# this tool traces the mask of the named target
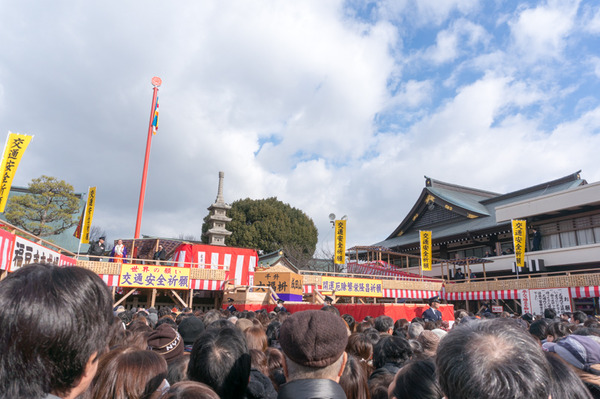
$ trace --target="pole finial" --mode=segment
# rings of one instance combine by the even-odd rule
[[[151,81],[152,85],[156,87],[160,87],[162,83],[162,79],[156,76],[154,77],[153,77]]]

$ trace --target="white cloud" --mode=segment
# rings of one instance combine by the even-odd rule
[[[483,27],[464,19],[459,19],[453,23],[449,29],[443,30],[438,33],[436,39],[436,44],[427,49],[423,55],[424,58],[430,60],[436,64],[441,64],[454,61],[457,58],[468,48],[472,48],[480,43],[485,43],[489,40],[489,36]]]
[[[535,8],[527,8],[520,11],[516,19],[509,23],[515,46],[520,55],[530,61],[534,61],[539,58],[559,58],[566,44],[566,40],[573,28],[580,0],[550,0],[546,3]]]

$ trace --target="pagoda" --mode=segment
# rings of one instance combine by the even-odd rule
[[[219,176],[218,194],[215,203],[211,205],[208,209],[210,212],[209,222],[210,228],[207,233],[209,240],[209,244],[212,245],[225,246],[225,238],[231,235],[233,233],[226,229],[226,223],[232,220],[231,218],[227,217],[226,211],[232,208],[231,206],[225,203],[223,196],[223,186],[224,172],[220,171]]]

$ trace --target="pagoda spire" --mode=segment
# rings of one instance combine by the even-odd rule
[[[219,174],[219,180],[217,197],[214,204],[213,204],[207,209],[210,211],[209,222],[210,228],[207,233],[210,245],[214,245],[225,246],[225,238],[233,234],[225,228],[227,223],[233,219],[227,217],[227,211],[232,207],[224,202],[223,192],[224,172],[220,171]]]

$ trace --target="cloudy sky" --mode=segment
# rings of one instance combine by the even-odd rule
[[[70,182],[79,193],[97,185],[97,205],[93,223],[107,231],[109,240],[133,237],[152,95],[151,77],[161,76],[159,130],[152,143],[142,234],[159,236],[200,235],[203,216],[216,197],[219,171],[225,171],[224,200],[275,197],[307,212],[319,229],[320,248],[331,249],[333,236],[328,214],[348,215],[348,246],[372,244],[386,238],[407,214],[424,186],[425,177],[505,193],[582,170],[582,177],[593,183],[600,180],[600,4],[593,0],[520,1],[431,0],[347,1],[336,0],[292,1],[56,1],[0,0],[0,136],[11,131],[35,136],[17,172],[14,185],[23,186],[44,173]]]

